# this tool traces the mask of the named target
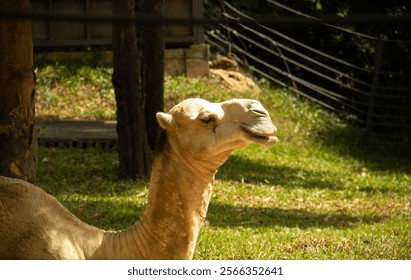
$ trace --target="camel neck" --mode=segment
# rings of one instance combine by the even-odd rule
[[[161,152],[158,153],[153,164],[149,195],[147,207],[141,220],[146,231],[157,240],[157,249],[159,258],[173,259],[190,259],[193,255],[196,242],[200,229],[205,218],[211,195],[214,179],[215,171],[201,165],[195,165],[194,160],[182,155],[168,143],[166,143]]]
[[[192,259],[196,242],[200,229],[205,219],[213,187],[215,171],[211,170],[207,165],[196,165],[194,160],[179,154],[167,141],[155,157],[153,165],[147,206],[141,218],[132,226],[124,231],[112,232],[106,232],[103,243],[94,258],[103,258],[108,252],[112,259]]]

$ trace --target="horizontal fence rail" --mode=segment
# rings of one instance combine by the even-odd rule
[[[279,28],[266,24],[244,11],[240,10],[226,1],[221,1],[221,15],[227,20],[215,25],[207,25],[206,30],[206,42],[218,51],[237,59],[253,73],[280,86],[285,87],[306,98],[326,108],[348,117],[365,128],[368,133],[409,141],[411,136],[411,76],[410,67],[401,68],[401,72],[388,66],[384,61],[384,56],[395,51],[401,47],[406,49],[411,48],[411,42],[377,38],[369,35],[360,33],[325,22],[321,22],[323,28],[334,29],[343,33],[346,40],[353,38],[359,38],[366,44],[370,44],[376,49],[371,66],[366,67],[357,62],[339,57],[326,49],[321,50],[297,39],[294,32],[286,28]],[[320,20],[292,9],[282,4],[272,0],[265,1],[277,8],[302,19]],[[286,16],[278,12],[280,17]],[[299,29],[306,28],[298,25]],[[408,69],[405,73],[402,69]]]

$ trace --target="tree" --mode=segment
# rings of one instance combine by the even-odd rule
[[[150,147],[153,152],[154,152],[156,146],[161,132],[160,128],[155,117],[156,112],[164,110],[164,51],[165,47],[164,34],[164,25],[161,23],[146,24],[143,29],[143,36],[142,59],[141,65],[142,87],[143,96],[145,97],[145,111],[147,134]],[[145,0],[143,6],[143,12],[148,16],[155,18],[160,18],[164,16],[164,0]]]
[[[18,19],[6,19],[2,18],[0,21],[0,92],[0,175],[19,178],[32,182],[36,179],[38,151],[36,132],[34,126],[35,109],[34,111],[35,93],[34,87],[35,79],[35,75],[33,71],[33,54],[31,20]],[[0,5],[0,11],[9,11],[30,12],[30,0],[1,0]]]
[[[134,22],[126,22],[113,25],[113,66],[114,70],[112,79],[115,91],[117,106],[117,125],[120,167],[121,174],[128,177],[137,178],[144,178],[149,176],[154,150],[160,134],[160,130],[155,118],[155,113],[163,110],[164,62],[164,26],[160,23],[145,26],[143,30],[143,43],[141,64],[139,61],[136,32],[136,28]],[[113,16],[135,18],[135,0],[126,0],[113,2]],[[164,12],[164,0],[144,1],[143,9],[147,16],[162,17]]]
[[[118,22],[113,25],[113,73],[112,80],[115,92],[117,107],[117,123],[118,143],[120,167],[120,173],[124,176],[135,178],[143,178],[149,176],[152,160],[152,153],[149,146],[146,130],[144,107],[145,109],[144,97],[141,90],[137,45],[136,28],[134,22],[129,21],[127,22]],[[112,6],[113,16],[118,17],[135,17],[135,0],[125,0],[123,1],[113,1]]]

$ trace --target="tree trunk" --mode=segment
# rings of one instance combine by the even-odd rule
[[[20,178],[34,183],[36,176],[38,151],[37,140],[34,126],[35,120],[34,101],[35,89],[34,91],[35,76],[33,70],[33,54],[31,21],[24,19],[0,19],[0,126],[0,175],[18,178]],[[13,11],[30,12],[30,0],[0,0],[0,11]]]
[[[165,45],[164,34],[165,26],[161,23],[156,23],[154,24],[146,24],[143,29],[143,36],[142,59],[141,67],[142,85],[142,91],[145,98],[145,113],[147,129],[147,134],[150,148],[154,153],[161,131],[156,119],[155,114],[160,111],[164,111],[164,53]],[[143,6],[143,11],[145,15],[160,18],[164,16],[164,0],[145,0]]]
[[[137,47],[136,28],[134,22],[128,22],[124,23],[118,22],[113,25],[113,74],[112,78],[117,104],[117,123],[118,143],[120,166],[120,173],[124,176],[135,178],[144,178],[149,176],[152,160],[152,154],[148,144],[145,121],[144,104],[144,98],[141,89]],[[135,0],[124,0],[122,1],[112,1],[113,16],[122,17],[122,16],[135,17]]]

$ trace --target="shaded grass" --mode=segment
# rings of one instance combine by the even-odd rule
[[[411,259],[411,160],[404,148],[365,137],[361,131],[352,127],[334,115],[299,99],[286,91],[266,88],[267,94],[256,97],[246,93],[241,94],[230,92],[214,80],[166,77],[166,99],[168,108],[187,97],[200,97],[218,101],[234,97],[247,97],[258,98],[270,112],[274,123],[278,126],[281,144],[269,149],[263,149],[255,145],[236,151],[219,170],[205,226],[201,230],[194,259]],[[107,229],[121,229],[129,226],[140,216],[146,204],[148,189],[148,182],[135,182],[119,178],[117,173],[118,161],[116,153],[97,149],[82,150],[70,149],[42,149],[40,150],[39,185],[54,195],[75,214],[88,223]],[[69,80],[71,75],[78,76],[78,72],[73,70],[63,78]],[[45,86],[53,93],[53,86]],[[57,88],[64,83],[56,82]],[[39,99],[46,98],[39,93]]]

